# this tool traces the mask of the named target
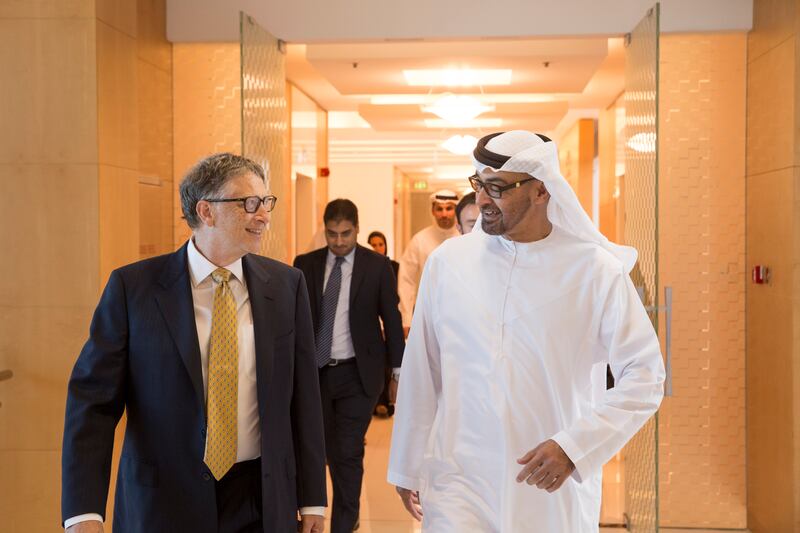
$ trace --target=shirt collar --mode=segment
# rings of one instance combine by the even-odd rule
[[[344,256],[344,261],[352,265],[354,260],[354,256],[356,249],[358,246],[357,244],[351,251],[351,252]],[[327,253],[326,264],[333,265],[337,256],[331,252],[330,248],[328,248]]]
[[[219,267],[208,260],[196,247],[193,238],[189,240],[187,248],[187,255],[190,275],[193,287],[196,287],[204,281]],[[242,259],[240,258],[232,263],[223,267],[231,272],[234,277],[244,285]]]

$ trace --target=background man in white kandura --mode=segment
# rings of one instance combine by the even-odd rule
[[[415,234],[409,242],[400,260],[398,288],[404,333],[408,335],[420,280],[424,265],[431,252],[443,242],[448,239],[460,235],[456,225],[455,207],[458,201],[457,193],[447,190],[441,190],[430,196],[432,216],[436,219],[434,223]]]
[[[559,171],[556,144],[543,136],[520,130],[483,137],[472,155],[477,174],[470,179],[482,216],[472,233],[444,243],[431,254],[425,267],[403,363],[387,479],[395,484],[407,510],[422,523],[424,532],[587,533],[598,531],[602,466],[622,447],[657,409],[663,396],[664,370],[657,337],[628,275],[636,260],[636,250],[612,244],[596,230]],[[605,364],[609,363],[617,384],[596,402],[597,385],[604,385]]]

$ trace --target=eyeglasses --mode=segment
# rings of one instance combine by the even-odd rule
[[[251,214],[257,212],[262,202],[267,212],[271,212],[274,208],[277,201],[277,197],[273,195],[268,195],[264,197],[252,196],[240,198],[212,199],[205,199],[205,201],[212,203],[235,202],[242,202],[243,207],[246,212]]]
[[[487,183],[479,179],[476,174],[468,178],[470,185],[475,192],[479,192],[483,188],[489,197],[497,199],[501,198],[503,192],[507,191],[513,188],[518,188],[523,184],[536,179],[535,177],[529,177],[503,186],[493,183]]]

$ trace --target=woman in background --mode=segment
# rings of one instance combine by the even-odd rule
[[[382,255],[388,256],[387,250],[386,237],[381,231],[374,231],[369,234],[368,242],[374,251]],[[396,279],[399,271],[399,262],[390,259],[390,260]]]
[[[394,412],[394,405],[390,404],[387,391],[392,375],[391,367],[388,364],[385,378],[386,380],[384,390],[378,399],[374,412],[374,414],[382,416],[392,416]],[[369,234],[368,239],[369,244],[375,252],[388,257],[386,239],[385,235],[382,232],[374,231]],[[390,259],[396,280],[399,272],[399,262]]]

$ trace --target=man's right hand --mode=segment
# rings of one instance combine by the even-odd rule
[[[96,520],[89,520],[72,525],[66,529],[65,533],[104,533],[103,523]]]
[[[423,512],[419,497],[419,492],[410,490],[402,487],[397,486],[396,489],[406,509],[413,518],[421,522],[423,518]]]

